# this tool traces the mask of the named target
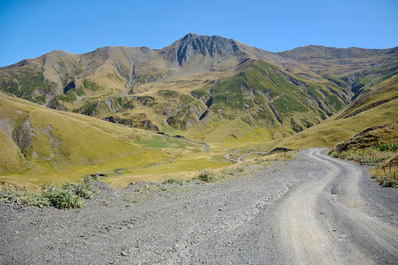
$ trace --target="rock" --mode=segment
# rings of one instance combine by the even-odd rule
[[[105,120],[114,123],[121,124],[134,128],[139,128],[149,130],[159,131],[159,128],[155,125],[153,124],[151,120],[147,119],[147,117],[145,113],[139,113],[137,114],[129,114],[126,116],[114,115],[106,117]]]
[[[18,146],[25,157],[27,156],[28,152],[31,148],[33,142],[32,139],[34,137],[34,133],[30,122],[27,116],[21,123],[14,131],[12,137],[14,141]]]
[[[277,147],[273,149],[270,153],[271,154],[279,153],[284,152],[292,151],[292,149],[285,148],[281,147]]]

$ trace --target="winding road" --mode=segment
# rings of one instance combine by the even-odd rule
[[[259,169],[245,177],[232,177],[223,182],[206,184],[166,185],[164,189],[149,199],[129,206],[119,198],[130,195],[135,185],[120,192],[103,188],[100,198],[80,210],[61,211],[54,209],[29,208],[16,210],[11,205],[0,205],[0,260],[5,264],[281,264],[398,264],[398,189],[381,188],[371,179],[363,168],[352,163],[328,157],[325,149],[313,149],[299,152],[298,157],[290,161]],[[165,196],[163,192],[168,189],[175,190]],[[109,201],[106,205],[102,203],[105,199]]]
[[[232,158],[231,155],[237,152],[237,150],[234,150],[224,155],[224,158],[231,161],[239,163],[242,162],[242,159],[252,154],[269,154],[269,152],[259,151],[250,151],[241,155],[236,158]]]
[[[326,166],[327,170],[323,175],[316,179],[302,184],[292,191],[280,204],[276,212],[281,233],[281,238],[286,248],[292,250],[292,260],[298,264],[398,264],[398,240],[397,215],[383,205],[372,202],[372,196],[378,195],[367,191],[361,186],[361,178],[364,178],[362,169],[350,163],[331,158],[325,155],[320,154],[320,150],[313,150],[307,154],[314,162]],[[390,215],[394,218],[383,220],[378,217]],[[379,212],[380,216],[372,214],[373,211]],[[395,210],[397,205],[392,205]]]

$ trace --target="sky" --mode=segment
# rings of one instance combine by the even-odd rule
[[[146,46],[152,48],[163,48],[191,31],[201,35],[217,35],[238,40],[243,43],[270,51],[277,52],[311,44],[335,47],[390,48],[398,46],[398,0],[309,0],[305,1],[295,0],[227,0],[119,0],[0,0],[0,66],[8,65],[26,58],[32,58],[54,50],[63,50],[74,53],[85,53],[104,46]]]

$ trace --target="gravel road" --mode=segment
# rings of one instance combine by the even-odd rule
[[[256,169],[246,176],[232,177],[217,183],[203,184],[193,181],[185,185],[136,183],[121,191],[115,191],[99,183],[101,194],[82,209],[65,211],[49,208],[22,207],[12,204],[0,205],[0,264],[284,264],[398,264],[398,189],[380,188],[360,166],[328,157],[323,149],[309,149],[300,152],[296,158],[288,162],[280,162],[273,166]]]

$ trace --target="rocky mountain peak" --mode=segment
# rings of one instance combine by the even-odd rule
[[[200,56],[213,58],[226,58],[226,57],[238,55],[239,51],[239,47],[236,41],[231,39],[224,38],[219,36],[206,36],[200,35],[193,33],[189,33],[182,38],[176,41],[171,45],[162,49],[162,52],[166,54],[170,59],[174,57],[173,59],[177,61],[180,66],[192,60],[196,56]]]

